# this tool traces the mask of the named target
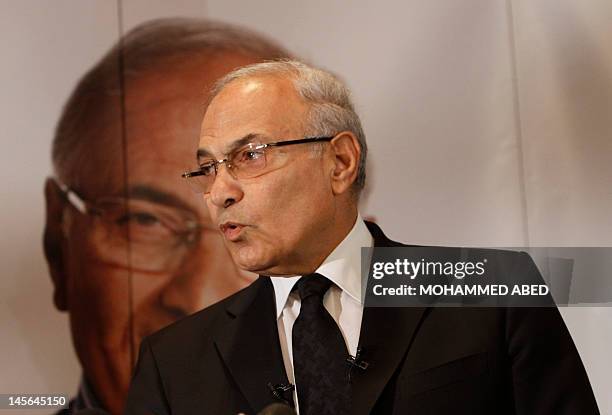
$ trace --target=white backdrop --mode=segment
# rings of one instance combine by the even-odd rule
[[[374,215],[390,237],[410,243],[493,246],[612,246],[612,52],[612,3],[608,0],[409,0],[389,2],[311,0],[307,2],[194,0],[172,1],[124,0],[125,29],[155,16],[207,16],[250,26],[283,42],[292,51],[341,75],[351,85],[370,145],[369,194],[362,207],[363,214]],[[50,170],[50,143],[59,112],[77,78],[118,38],[116,3],[106,0],[6,1],[0,2],[0,50],[2,54],[0,113],[3,128],[2,175],[2,265],[0,316],[2,335],[0,392],[74,392],[79,372],[69,339],[67,319],[52,308],[51,288],[41,250],[43,211],[42,182]],[[609,383],[612,371],[612,308],[581,307],[562,310],[591,378],[602,413],[612,413]]]

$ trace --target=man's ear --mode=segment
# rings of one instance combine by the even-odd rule
[[[57,183],[51,178],[47,178],[44,189],[46,204],[46,220],[43,241],[44,252],[48,265],[49,271],[54,287],[54,302],[56,307],[61,311],[67,311],[67,296],[66,292],[67,282],[67,277],[63,259],[64,239],[65,239],[62,222],[65,199]]]
[[[342,194],[349,190],[357,178],[358,168],[361,151],[360,146],[356,137],[352,132],[346,131],[340,133],[331,141],[331,145],[334,157],[334,167],[332,171],[332,187],[334,194]]]

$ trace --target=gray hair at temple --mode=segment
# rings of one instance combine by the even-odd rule
[[[300,96],[310,107],[304,133],[310,136],[332,136],[343,131],[350,131],[355,135],[360,146],[361,152],[358,168],[357,177],[353,185],[354,194],[358,195],[365,186],[367,146],[366,139],[360,119],[355,110],[348,87],[335,75],[327,71],[313,67],[299,61],[283,59],[275,61],[253,64],[237,69],[218,80],[211,90],[209,100],[211,100],[222,91],[225,86],[236,80],[255,77],[263,75],[284,76],[292,80],[296,90]]]
[[[173,57],[187,55],[209,55],[226,52],[241,53],[265,60],[291,58],[290,53],[273,41],[254,31],[237,26],[206,19],[186,18],[164,18],[150,21],[136,27],[123,36],[102,59],[81,78],[65,105],[56,128],[52,149],[52,159],[55,172],[59,177],[70,176],[78,170],[77,164],[85,162],[88,146],[87,131],[92,119],[100,110],[101,105],[106,105],[108,99],[120,99],[124,85],[132,79],[146,72],[154,71],[156,64]],[[203,90],[203,105],[206,96]]]

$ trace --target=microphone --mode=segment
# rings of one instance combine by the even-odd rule
[[[289,406],[282,404],[278,403],[274,403],[267,406],[263,409],[256,415],[297,415],[296,411]]]
[[[272,393],[273,397],[280,401],[286,405],[290,405],[291,399],[286,397],[287,393],[292,391],[296,387],[290,383],[286,384],[278,384],[274,385],[269,381],[267,385],[271,393]]]
[[[358,348],[355,356],[349,355],[345,362],[349,365],[348,375],[348,379],[350,383],[352,377],[352,373],[354,368],[364,371],[369,367],[369,363],[362,358],[363,352],[363,348]]]
[[[349,355],[349,356],[346,360],[347,363],[352,366],[365,371],[368,367],[369,363],[362,359],[363,352],[363,348],[358,348],[355,356]]]

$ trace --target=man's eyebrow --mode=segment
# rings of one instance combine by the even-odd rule
[[[130,187],[129,192],[129,197],[132,198],[149,201],[167,206],[174,207],[190,211],[194,210],[189,205],[176,196],[159,189],[146,185],[135,185]]]
[[[233,151],[243,146],[252,142],[257,139],[261,139],[265,137],[263,134],[255,133],[250,133],[234,141],[227,147],[225,154],[229,154]],[[196,155],[198,160],[205,158],[214,158],[211,152],[205,148],[198,148]]]

